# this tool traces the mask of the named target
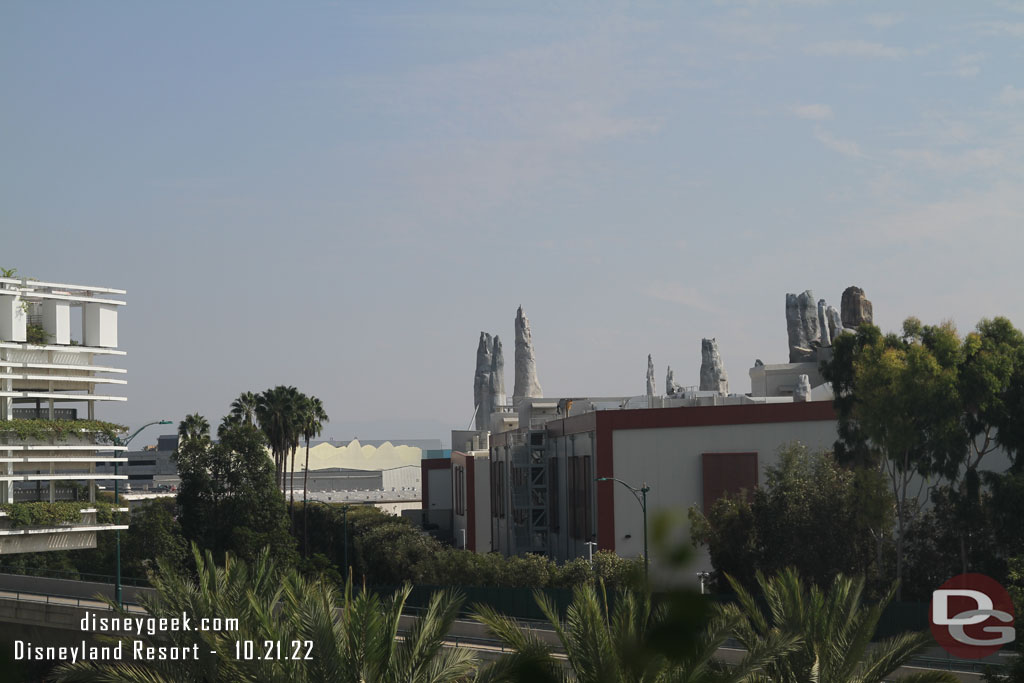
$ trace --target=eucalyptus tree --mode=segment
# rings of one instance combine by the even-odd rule
[[[308,532],[307,528],[308,514],[308,484],[310,440],[321,433],[324,425],[329,422],[329,418],[320,399],[314,396],[307,399],[304,406],[303,419],[303,434],[306,444],[306,454],[303,484],[304,491],[303,496],[303,555],[307,555],[308,543]]]
[[[961,401],[958,389],[959,338],[951,325],[925,327],[915,318],[908,318],[903,325],[902,335],[891,334],[883,336],[877,327],[862,324],[856,335],[841,335],[836,341],[833,360],[823,367],[823,376],[833,384],[839,436],[835,450],[839,460],[877,469],[885,475],[895,504],[896,537],[895,544],[897,587],[902,581],[907,531],[921,507],[929,478],[941,477],[951,461],[962,458],[967,451],[968,438],[963,426]]]
[[[275,557],[294,562],[295,542],[289,532],[285,503],[277,488],[273,467],[266,454],[266,438],[255,426],[222,424],[218,443],[212,444],[208,438],[185,440],[179,446],[175,458],[181,482],[178,493],[179,518],[184,535],[205,549],[212,549],[218,556],[228,549],[243,557],[252,557],[259,548],[269,544]]]
[[[993,472],[979,473],[983,458],[1000,450],[1011,459],[1011,471],[1021,471],[1024,461],[1020,456],[1024,442],[1021,438],[1020,420],[1024,391],[1024,335],[1005,318],[999,317],[991,320],[984,319],[964,338],[959,357],[958,389],[962,406],[962,422],[967,438],[968,446],[965,453],[956,453],[943,465],[942,474],[949,482],[947,495],[956,509],[956,533],[959,543],[961,573],[970,572],[969,557],[977,548],[974,542],[977,530],[986,524],[982,498],[983,479],[987,477],[990,487],[999,487],[1001,477]]]
[[[834,344],[832,361],[822,366],[823,377],[833,384],[839,432],[836,453],[840,460],[877,468],[887,475],[896,506],[896,580],[902,584],[906,530],[916,516],[925,482],[936,486],[944,481],[945,494],[958,508],[961,571],[967,572],[971,531],[980,524],[982,478],[979,467],[992,460],[991,454],[1000,448],[1009,458],[1014,472],[1024,467],[1024,433],[1018,416],[1024,407],[1024,335],[1005,318],[983,320],[963,340],[951,324],[924,325],[914,317],[903,322],[902,334],[882,335],[877,327],[862,324],[855,335],[841,335]]]
[[[770,578],[759,573],[757,578],[762,594],[760,602],[737,581],[730,579],[737,595],[737,602],[719,607],[720,614],[734,623],[733,633],[738,641],[747,649],[762,647],[783,632],[800,637],[799,647],[770,662],[763,672],[764,680],[774,683],[880,683],[893,680],[893,673],[934,642],[927,632],[908,632],[872,644],[878,622],[894,593],[893,589],[878,603],[866,606],[861,603],[865,580],[837,576],[828,590],[805,585],[795,570],[787,569]],[[909,675],[897,680],[916,683],[953,683],[959,679],[946,671],[929,671]],[[767,612],[760,607],[761,602],[767,605]]]

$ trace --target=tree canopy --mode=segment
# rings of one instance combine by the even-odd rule
[[[876,561],[878,545],[891,528],[891,511],[884,485],[877,473],[869,470],[854,471],[838,465],[830,453],[811,453],[803,445],[796,443],[780,449],[778,464],[766,468],[765,485],[747,494],[723,497],[716,502],[706,516],[695,506],[689,509],[693,541],[708,547],[721,591],[729,590],[723,574],[728,574],[750,589],[755,585],[755,573],[760,571],[770,575],[787,567],[794,567],[814,585],[828,586],[838,573],[866,575]]]
[[[975,330],[962,339],[952,324],[924,325],[914,317],[903,322],[902,333],[884,335],[873,325],[863,324],[854,335],[842,335],[835,341],[832,360],[822,365],[822,376],[832,383],[839,422],[836,455],[841,462],[876,468],[885,474],[895,503],[896,517],[895,557],[897,579],[902,579],[906,536],[925,500],[928,487],[940,492],[959,508],[951,519],[958,522],[962,570],[967,571],[971,530],[981,523],[981,463],[994,463],[992,454],[999,450],[1009,459],[1009,470],[1020,471],[1024,433],[1018,419],[1024,404],[1024,336],[1005,317],[981,321]]]
[[[224,430],[218,443],[213,444],[206,433],[179,443],[175,456],[181,480],[178,496],[182,529],[186,537],[219,554],[229,551],[250,560],[258,548],[269,545],[278,558],[292,556],[296,544],[289,533],[284,500],[276,486],[273,465],[265,455],[266,439],[257,427],[241,423]]]

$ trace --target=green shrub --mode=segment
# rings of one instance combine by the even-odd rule
[[[27,343],[37,345],[46,345],[50,340],[51,335],[40,325],[34,324],[28,324],[26,327],[26,339]]]
[[[81,520],[81,509],[89,503],[70,502],[42,502],[12,503],[0,505],[0,510],[6,512],[13,528],[28,526],[50,526],[62,523],[73,523]]]
[[[97,509],[96,518],[97,524],[114,524],[120,522],[122,513],[119,513],[119,507],[111,502],[99,501],[86,504],[90,507]]]
[[[567,562],[560,566],[554,568],[551,580],[551,587],[560,588],[572,588],[576,586],[584,584],[594,578],[593,568],[586,558],[579,557]]]
[[[20,440],[36,439],[43,440],[52,436],[59,439],[67,439],[71,434],[93,433],[104,443],[112,443],[119,433],[127,432],[127,426],[107,422],[92,420],[56,420],[34,419],[14,419],[0,422],[0,435],[12,434]]]
[[[80,523],[82,520],[81,509],[96,508],[96,524],[114,524],[118,517],[118,508],[114,504],[100,501],[93,503],[86,501],[62,501],[54,502],[38,501],[34,502],[0,504],[0,511],[6,512],[12,528],[31,526],[52,526],[64,523]]]

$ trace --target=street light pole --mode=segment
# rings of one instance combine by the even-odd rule
[[[343,508],[344,545],[343,552],[346,571],[346,582],[351,579],[351,569],[348,563],[348,525],[347,521],[348,505],[346,504]]]
[[[122,606],[121,554],[120,537],[120,530],[115,530],[116,546],[115,600],[118,606]],[[167,420],[149,422],[138,429],[124,440],[117,437],[113,439],[115,445],[127,447],[130,441],[146,428],[153,425],[160,424],[172,424],[172,422]],[[119,481],[117,477],[118,473],[119,462],[114,461],[114,502],[115,506],[119,506],[119,489],[118,485]]]
[[[647,493],[651,490],[645,481],[641,488],[637,489],[626,482],[620,479],[612,477],[601,477],[594,480],[598,482],[612,481],[620,483],[630,490],[642,507],[643,521],[644,555],[645,578],[649,576],[648,530],[647,517]]]

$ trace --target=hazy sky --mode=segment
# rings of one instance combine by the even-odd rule
[[[505,340],[507,386],[511,391],[513,319],[521,303],[532,323],[540,382],[548,396],[643,394],[647,353],[653,353],[660,388],[670,363],[680,384],[697,384],[701,337],[717,336],[733,391],[748,392],[750,365],[787,361],[784,296],[808,288],[835,305],[848,284],[865,288],[882,329],[894,329],[910,314],[930,323],[950,318],[965,332],[984,316],[1004,315],[1024,326],[1020,268],[1024,239],[1024,4],[968,2],[471,3],[6,2],[0,9],[0,265],[41,279],[127,288],[120,330],[129,376],[127,405],[102,408],[102,416],[131,424],[198,411],[215,423],[238,393],[287,382],[321,398],[332,419],[324,437],[441,437],[470,423],[476,344],[481,329]]]

